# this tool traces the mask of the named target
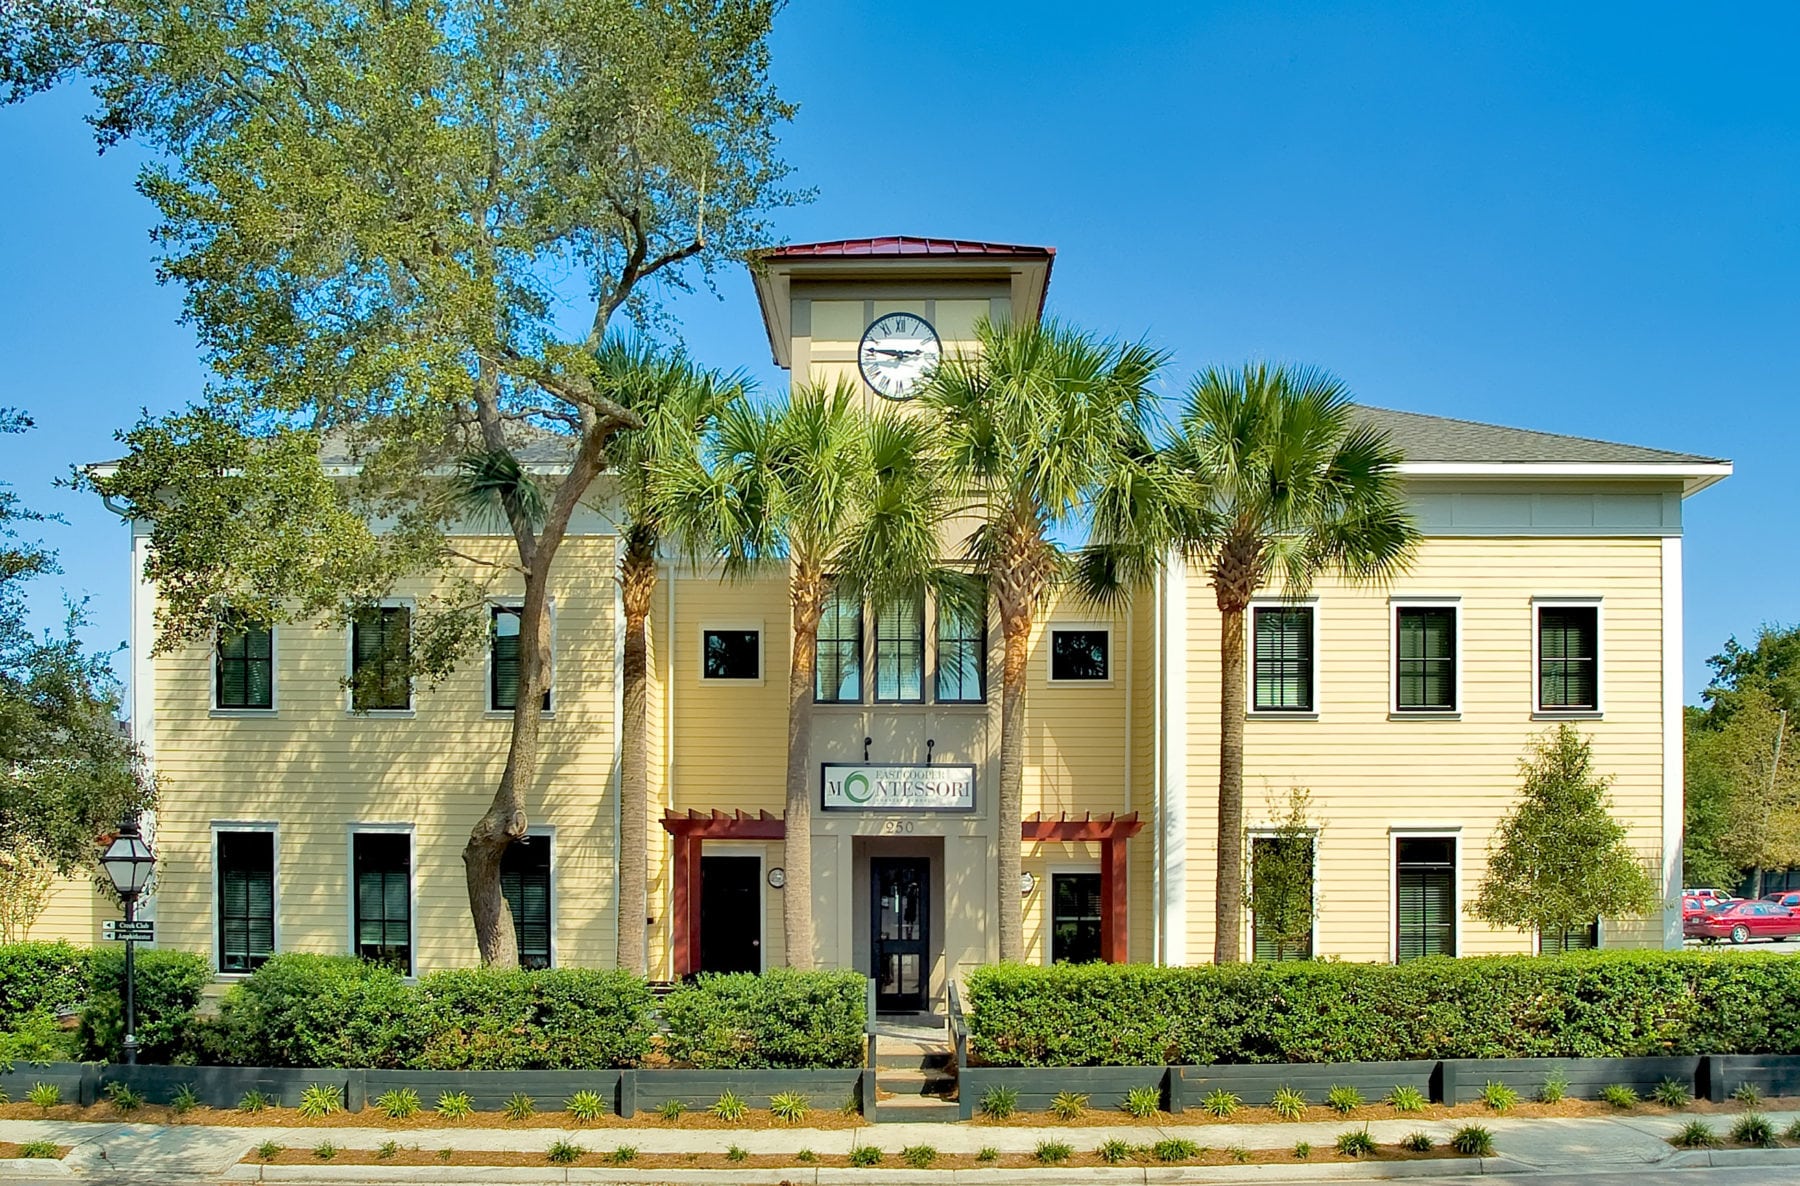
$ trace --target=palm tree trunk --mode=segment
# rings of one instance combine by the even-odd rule
[[[618,879],[617,966],[640,976],[647,974],[646,923],[648,912],[648,851],[650,806],[648,796],[648,655],[647,622],[657,582],[654,536],[639,526],[628,531],[619,577],[625,621],[622,681],[620,852],[616,874]]]
[[[1032,623],[1030,599],[1014,594],[1004,596],[1001,611],[1004,644],[1002,685],[999,789],[996,826],[998,855],[997,866],[998,887],[996,907],[1000,961],[1024,960],[1023,901],[1019,891],[1022,872],[1022,781],[1028,650]]]
[[[1221,617],[1220,662],[1220,732],[1215,911],[1215,964],[1235,963],[1240,960],[1240,924],[1243,912],[1243,774],[1245,655],[1244,604],[1221,594],[1218,600]]]
[[[808,971],[814,966],[814,935],[812,907],[811,825],[812,767],[810,745],[817,652],[817,632],[827,590],[824,575],[810,564],[795,564],[791,592],[792,647],[788,691],[788,738],[784,843],[783,929],[787,966]]]

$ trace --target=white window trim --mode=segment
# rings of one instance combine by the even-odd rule
[[[219,705],[218,692],[219,626],[215,623],[212,631],[209,670],[209,717],[221,719],[257,719],[277,716],[280,707],[279,694],[279,630],[275,624],[270,623],[270,708],[226,708]]]
[[[408,707],[404,709],[371,709],[359,711],[354,707],[354,690],[352,683],[354,678],[355,626],[353,618],[345,623],[345,667],[344,708],[346,716],[397,719],[416,717],[416,681],[409,678]],[[376,608],[405,608],[409,610],[409,646],[416,612],[416,599],[409,597],[379,599],[371,604]]]
[[[941,706],[948,711],[964,711],[974,709],[984,709],[990,697],[990,677],[995,634],[989,617],[987,602],[982,605],[982,637],[979,660],[981,667],[978,678],[981,694],[977,699],[945,700],[938,697],[940,664],[943,640],[940,633],[940,598],[934,593],[927,597],[925,686],[930,692],[924,703],[934,706]]]
[[[348,875],[346,899],[348,954],[357,955],[357,933],[355,867],[355,838],[359,833],[382,834],[404,834],[408,837],[409,893],[409,965],[404,975],[408,980],[418,976],[419,938],[417,845],[416,826],[410,823],[356,821],[347,825],[346,866]]]
[[[512,720],[514,712],[508,709],[494,709],[492,701],[492,670],[493,650],[491,634],[494,610],[504,608],[523,609],[523,598],[515,597],[488,598],[486,605],[490,634],[484,657],[482,695],[484,716],[489,719]],[[540,711],[540,719],[554,719],[559,697],[555,682],[556,636],[557,617],[555,599],[551,598],[546,602],[550,632],[550,666],[547,688],[550,694],[550,709]]]
[[[1247,717],[1259,719],[1319,720],[1321,706],[1320,665],[1320,606],[1317,594],[1298,599],[1289,599],[1269,596],[1253,598],[1246,612],[1245,708]],[[1312,631],[1311,648],[1311,708],[1307,710],[1256,709],[1255,701],[1255,611],[1268,608],[1311,610]]]
[[[697,640],[697,659],[696,682],[702,685],[762,686],[766,683],[767,663],[767,633],[764,620],[708,620],[700,624]],[[709,632],[741,632],[754,631],[757,636],[757,678],[710,676],[706,675],[706,637]]]
[[[221,967],[223,955],[220,944],[220,871],[219,838],[222,833],[267,833],[271,835],[272,885],[272,956],[281,953],[280,830],[278,822],[263,820],[213,820],[210,826],[210,946],[212,971],[216,979],[235,981],[247,978],[252,973],[223,971]]]
[[[1601,596],[1561,596],[1557,597],[1533,597],[1531,604],[1531,652],[1530,699],[1533,720],[1594,720],[1603,718],[1605,707],[1605,681],[1604,672],[1606,655],[1604,602]],[[1546,608],[1591,608],[1595,610],[1596,633],[1595,682],[1595,709],[1546,707],[1541,704],[1540,631],[1541,611]]]
[[[557,939],[560,903],[557,832],[556,825],[532,825],[527,828],[526,837],[545,837],[549,842],[549,952],[550,968],[554,969],[560,966]]]
[[[1042,965],[1053,966],[1054,918],[1055,899],[1054,892],[1054,878],[1058,875],[1082,874],[1100,876],[1104,873],[1100,861],[1083,861],[1072,859],[1065,859],[1059,862],[1047,863],[1044,867],[1042,886],[1043,920]],[[1105,939],[1103,926],[1102,937],[1103,950]]]
[[[754,857],[758,862],[757,885],[757,919],[758,925],[757,950],[759,963],[758,974],[765,972],[769,966],[767,951],[768,884],[768,844],[757,841],[708,841],[700,855],[702,863],[707,856]]]
[[[1465,927],[1463,923],[1463,900],[1464,844],[1460,825],[1390,826],[1388,835],[1389,889],[1388,964],[1398,964],[1398,842],[1403,839],[1450,839],[1454,841],[1453,883],[1454,957],[1462,956]]]
[[[1388,611],[1389,633],[1388,649],[1389,669],[1388,682],[1390,720],[1414,719],[1445,720],[1459,719],[1464,709],[1464,616],[1460,596],[1398,596],[1390,598]],[[1398,620],[1401,609],[1448,608],[1454,612],[1455,645],[1453,662],[1455,666],[1454,707],[1448,710],[1436,709],[1401,708],[1398,704]]]
[[[1320,851],[1322,844],[1322,827],[1315,825],[1306,829],[1312,842],[1312,948],[1310,958],[1321,958],[1320,875]],[[1247,897],[1253,867],[1254,845],[1256,840],[1273,838],[1281,831],[1278,824],[1271,822],[1257,824],[1246,828],[1247,858],[1245,868],[1245,888]],[[1246,953],[1246,962],[1254,963],[1254,910],[1246,905],[1243,930],[1240,950]]]
[[[1045,624],[1043,644],[1046,683],[1063,687],[1101,687],[1113,685],[1116,678],[1117,656],[1112,623],[1095,621],[1059,620]],[[1054,674],[1054,635],[1059,632],[1099,632],[1107,635],[1106,650],[1107,654],[1106,679],[1057,679]]]

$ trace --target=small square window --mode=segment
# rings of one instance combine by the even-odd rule
[[[752,629],[704,629],[703,634],[703,678],[711,680],[757,680],[761,678],[760,659],[760,631]]]
[[[1051,681],[1106,681],[1109,677],[1109,631],[1102,629],[1087,629],[1065,630],[1060,629],[1051,631]]]

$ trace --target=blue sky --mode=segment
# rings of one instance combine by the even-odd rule
[[[781,217],[788,240],[899,233],[971,237],[1057,246],[1051,310],[1097,330],[1150,338],[1175,351],[1171,395],[1197,365],[1258,357],[1328,366],[1367,403],[1731,457],[1738,475],[1687,504],[1687,687],[1691,698],[1705,682],[1704,660],[1730,635],[1797,618],[1796,484],[1787,470],[1800,427],[1800,95],[1791,69],[1800,5],[1472,5],[876,3],[796,3],[780,20],[774,46],[776,81],[802,107],[784,149],[818,201]],[[64,590],[92,596],[93,641],[110,645],[126,635],[125,531],[94,502],[50,487],[72,462],[111,456],[114,429],[187,400],[204,380],[175,292],[154,283],[149,206],[131,188],[138,159],[129,149],[98,157],[82,120],[87,96],[67,89],[0,111],[0,273],[0,403],[29,409],[40,428],[25,438],[0,438],[0,476],[68,524],[47,530],[66,571],[34,588],[33,616],[50,622]],[[736,273],[676,307],[693,354],[776,381],[747,277]]]

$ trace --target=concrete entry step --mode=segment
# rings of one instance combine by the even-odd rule
[[[958,1080],[954,1074],[915,1069],[905,1070],[882,1070],[877,1073],[877,1090],[897,1096],[930,1096],[945,1098],[955,1095]]]
[[[959,1117],[959,1105],[955,1102],[932,1096],[921,1096],[913,1095],[879,1100],[873,1120],[877,1123],[892,1122],[909,1123],[955,1122]]]
[[[896,1070],[953,1071],[953,1054],[948,1050],[912,1049],[895,1050],[883,1044],[877,1047],[876,1068],[881,1071]]]

